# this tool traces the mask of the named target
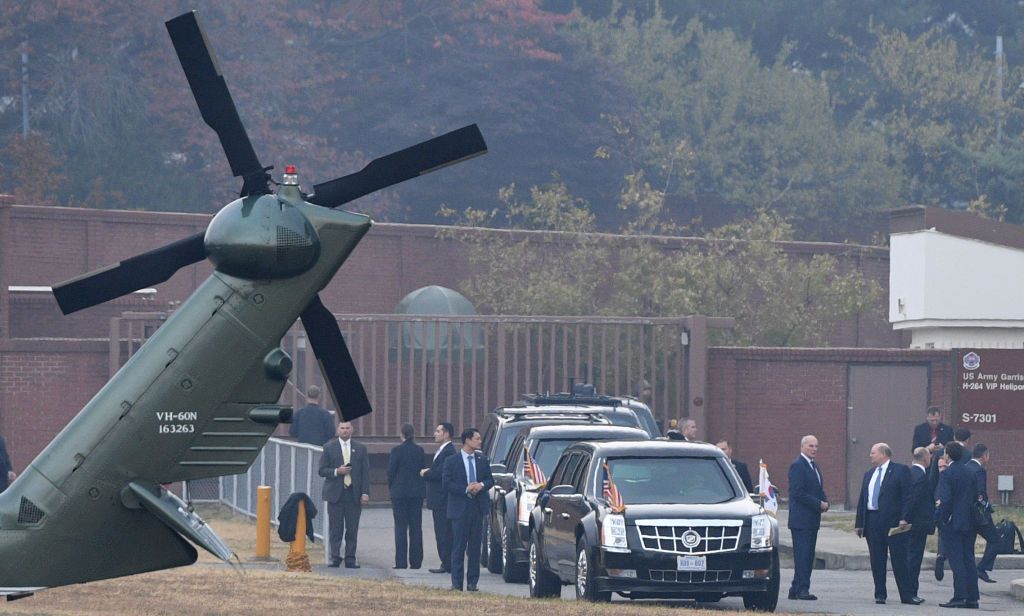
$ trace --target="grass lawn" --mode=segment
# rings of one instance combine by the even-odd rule
[[[3,614],[134,616],[140,614],[264,615],[327,614],[393,614],[447,616],[461,612],[491,614],[555,613],[559,616],[662,616],[711,615],[722,611],[637,603],[593,604],[559,600],[537,600],[482,593],[458,593],[403,584],[394,581],[344,578],[308,573],[288,573],[281,570],[254,569],[244,570],[229,568],[200,548],[199,562],[193,566],[42,591],[34,596],[3,604]],[[235,550],[243,563],[255,554],[255,526],[252,520],[223,506],[201,504],[196,509]],[[271,556],[284,560],[288,546],[279,540],[274,531],[271,542]],[[736,614],[756,614],[739,610]]]

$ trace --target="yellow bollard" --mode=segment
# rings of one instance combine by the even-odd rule
[[[295,529],[295,539],[290,544],[290,548],[289,553],[285,561],[286,567],[286,571],[293,572],[311,572],[312,570],[306,550],[306,518],[305,505],[303,501],[299,501],[298,506],[297,517]]]
[[[255,559],[269,559],[270,553],[271,519],[270,521],[271,509],[271,487],[267,486],[258,486],[257,491],[256,522],[256,538]]]
[[[305,506],[304,502],[299,501],[298,506],[298,514],[295,531],[295,539],[290,545],[290,554],[305,554],[306,550],[306,521]]]

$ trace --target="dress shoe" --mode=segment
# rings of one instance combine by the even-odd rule
[[[417,570],[421,568],[421,566],[420,565],[416,565],[414,566],[410,566],[410,569]]]
[[[940,555],[936,557],[934,567],[934,576],[937,581],[942,581],[944,577],[944,565],[945,557]]]
[[[979,609],[979,605],[978,601],[974,601],[969,600],[965,601],[963,607],[967,609]]]
[[[797,598],[798,593],[792,590],[790,590],[788,594],[788,599],[791,600],[796,600]]]
[[[407,569],[407,567],[406,566],[402,566],[396,565],[397,566],[393,566],[392,569]]]
[[[448,589],[451,591],[455,591],[462,592],[463,589],[462,588],[458,586],[453,585]]]
[[[328,567],[334,568],[338,568],[342,562],[341,559],[331,559],[328,565]]]
[[[431,573],[450,573],[450,570],[445,568],[432,568],[428,570]]]
[[[353,569],[357,569],[361,568],[359,564],[355,562],[346,562],[345,567],[348,568]]]
[[[886,598],[882,597],[878,597],[876,596],[874,600],[876,604],[885,604],[886,602]]]
[[[956,600],[951,600],[945,603],[940,603],[939,606],[945,608],[964,608],[967,606],[967,602],[962,599],[954,599]]]
[[[796,594],[795,599],[800,600],[817,600],[817,596],[805,591]]]
[[[919,597],[915,596],[914,597],[907,599],[901,601],[905,604],[915,605],[919,605],[924,603],[924,599]]]
[[[994,583],[997,581],[991,578],[990,578],[987,572],[978,570],[978,579],[987,583]]]
[[[479,588],[475,585],[467,585],[467,586],[466,590],[472,592],[477,592]]]

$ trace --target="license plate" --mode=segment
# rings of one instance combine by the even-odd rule
[[[680,571],[697,571],[701,572],[706,571],[707,565],[705,556],[680,556],[677,556],[677,569]]]

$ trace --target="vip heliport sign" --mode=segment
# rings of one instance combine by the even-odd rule
[[[969,428],[1024,429],[1024,349],[953,349],[958,378],[954,384],[953,400],[954,406],[954,423]]]

